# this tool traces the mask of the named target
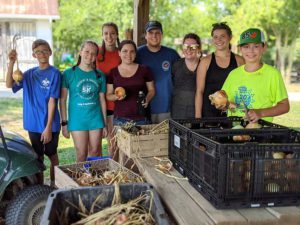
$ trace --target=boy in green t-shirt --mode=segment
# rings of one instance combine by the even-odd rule
[[[237,107],[233,110],[228,110],[228,116],[245,116],[250,122],[255,122],[261,118],[272,122],[272,117],[287,113],[289,110],[289,102],[287,92],[280,72],[275,68],[262,62],[261,58],[267,47],[265,43],[264,33],[260,30],[255,28],[251,28],[240,34],[239,47],[242,55],[245,60],[245,65],[239,67],[231,72],[227,78],[222,88],[228,96],[228,101],[234,103]]]

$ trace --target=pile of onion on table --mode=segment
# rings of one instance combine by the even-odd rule
[[[84,168],[80,169],[77,169],[74,171],[70,169],[65,170],[69,176],[81,186],[90,186],[105,185],[109,185],[115,183],[135,183],[144,182],[142,177],[136,174],[134,177],[131,173],[130,175],[128,170],[119,169],[115,170],[110,170],[90,169],[88,170]]]

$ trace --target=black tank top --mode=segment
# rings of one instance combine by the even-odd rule
[[[208,97],[211,94],[221,89],[229,73],[238,66],[235,57],[234,53],[231,52],[230,61],[229,66],[226,68],[219,67],[216,62],[215,55],[216,54],[212,53],[211,63],[210,64],[206,74],[205,87],[203,95],[202,117],[217,117],[226,116],[226,113],[222,113],[222,111],[221,110],[217,110],[211,103]]]

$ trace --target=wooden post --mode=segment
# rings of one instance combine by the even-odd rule
[[[134,0],[134,21],[133,38],[134,42],[139,46],[145,43],[146,42],[144,38],[144,28],[145,24],[149,21],[149,6],[150,0]]]
[[[125,39],[129,40],[133,40],[133,29],[131,29],[129,28],[125,30]]]

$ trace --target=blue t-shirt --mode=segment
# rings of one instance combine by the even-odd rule
[[[158,52],[151,52],[146,45],[143,45],[138,48],[136,60],[137,63],[147,65],[151,70],[154,76],[154,78],[156,93],[154,97],[150,103],[151,109],[151,113],[154,114],[165,113],[170,112],[171,107],[172,87],[172,77],[171,70],[172,64],[180,58],[177,52],[170,48],[163,46],[161,48]]]
[[[52,125],[52,132],[60,132],[60,116],[59,116],[57,100],[60,96],[61,74],[59,70],[52,66],[50,66],[47,68],[42,70],[38,67],[35,67],[26,71],[23,75],[23,80],[18,84],[14,83],[12,90],[15,93],[23,88],[23,125],[25,130],[32,132],[42,133],[47,125],[48,117],[48,104],[50,97],[56,99],[56,103],[54,117]]]
[[[100,98],[99,93],[106,93],[106,81],[104,73],[98,70],[99,78],[94,70],[88,72],[81,70],[77,65],[74,70],[70,68],[64,71],[63,76],[62,83],[62,87],[68,89],[69,93],[68,118],[68,130],[72,131],[93,130],[103,128],[105,125],[102,110],[100,103]]]

